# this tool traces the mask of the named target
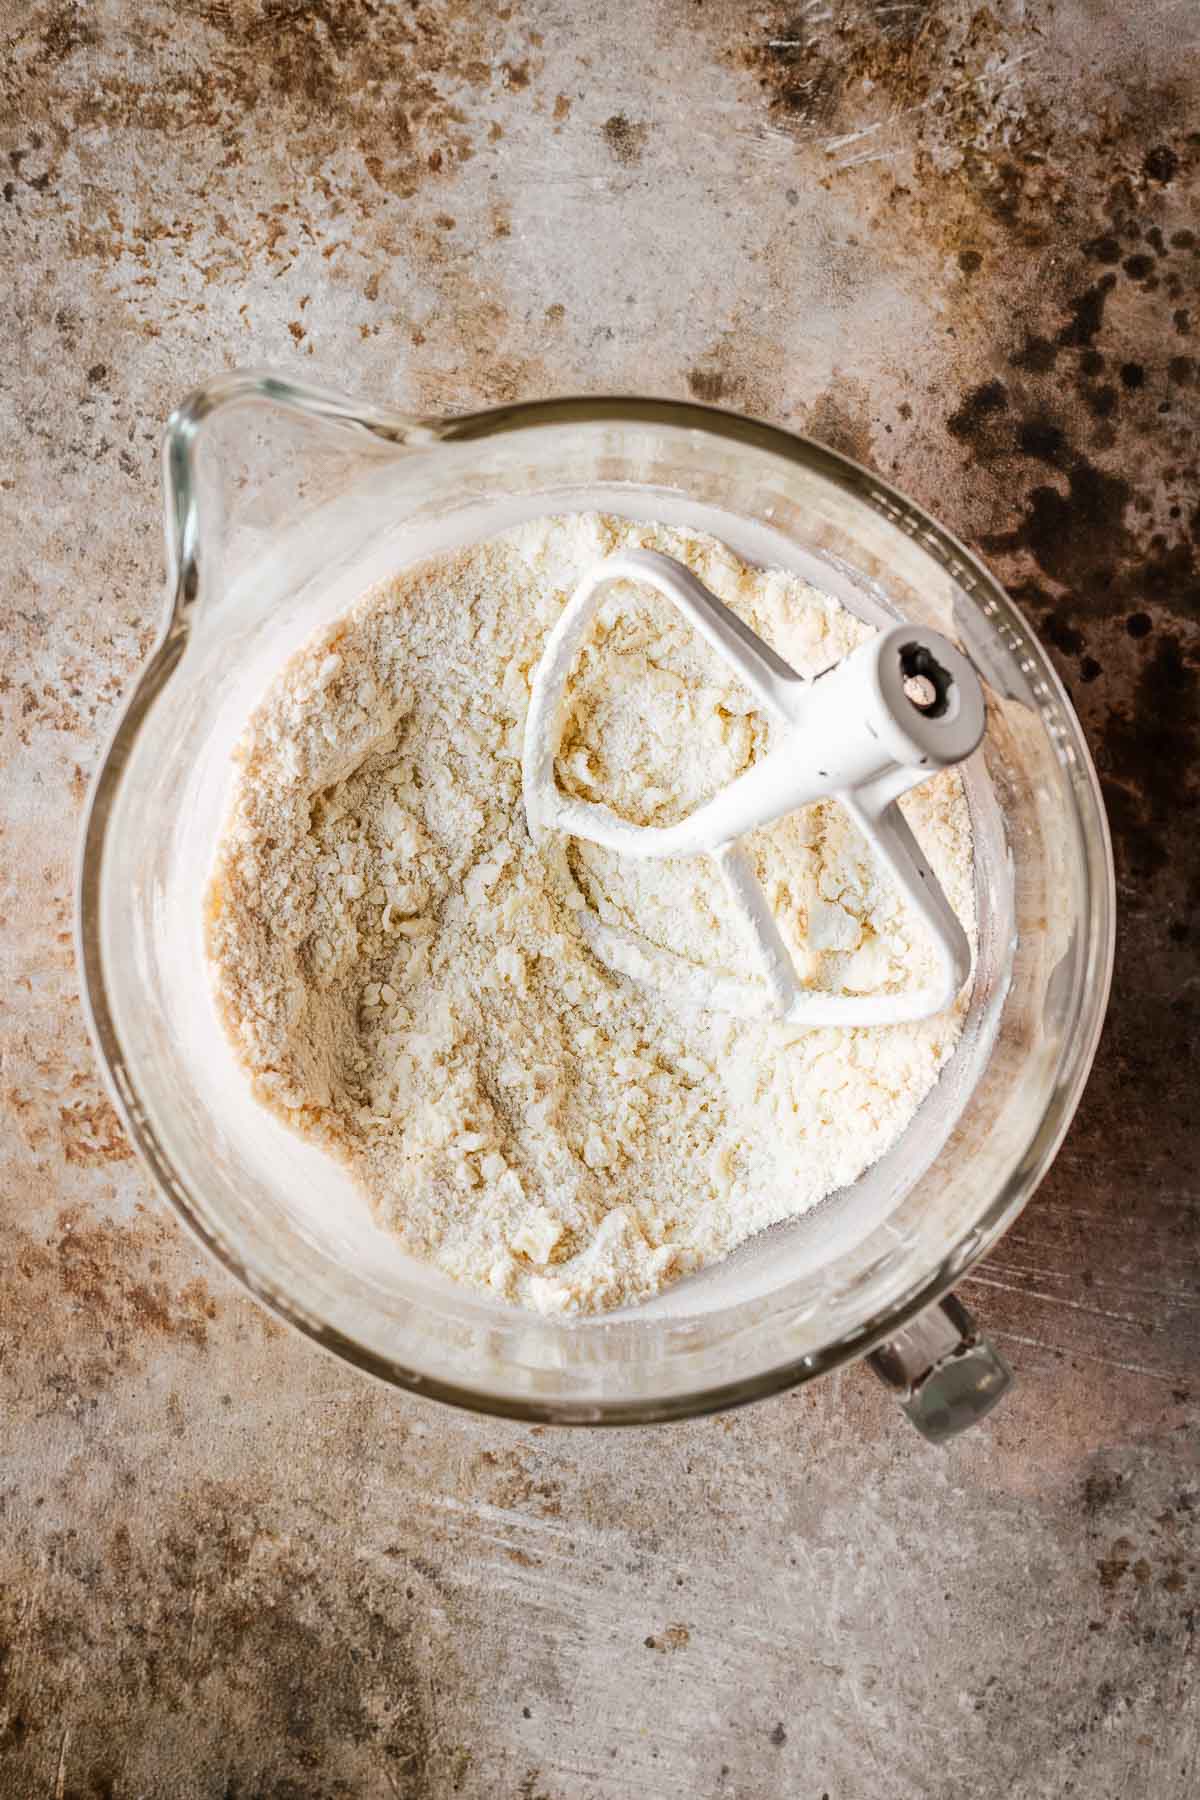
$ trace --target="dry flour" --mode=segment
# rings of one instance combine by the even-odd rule
[[[344,1159],[367,1191],[381,1225],[448,1274],[547,1313],[597,1311],[646,1296],[859,1177],[904,1131],[955,1045],[966,1004],[918,1025],[805,1031],[696,1010],[608,973],[583,946],[567,896],[529,843],[521,805],[520,755],[529,680],[551,625],[588,565],[621,546],[659,550],[682,561],[802,672],[815,675],[870,635],[871,628],[793,575],[747,567],[711,536],[593,514],[542,519],[406,572],[369,593],[290,661],[254,715],[240,745],[233,803],[209,895],[208,940],[219,1010],[260,1099]],[[564,787],[644,823],[669,824],[747,767],[769,744],[770,728],[734,677],[662,600],[620,587],[609,596],[571,679],[572,710],[558,769]],[[820,802],[757,834],[749,845],[799,967],[819,987],[873,994],[918,982],[928,948],[836,802]],[[570,852],[576,881],[605,915],[712,969],[754,975],[709,860],[644,863],[578,844]],[[946,771],[907,797],[903,809],[973,941],[975,929],[970,818],[957,772]]]

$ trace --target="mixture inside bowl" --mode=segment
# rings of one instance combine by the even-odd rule
[[[565,886],[529,840],[521,800],[521,754],[529,683],[554,620],[589,567],[618,548],[656,549],[682,562],[802,674],[817,675],[873,634],[873,628],[794,574],[750,566],[704,533],[591,513],[539,519],[401,572],[315,636],[277,675],[240,741],[232,802],[208,896],[208,944],[218,1009],[258,1099],[347,1164],[386,1230],[448,1275],[548,1313],[597,1312],[648,1296],[856,1180],[898,1141],[938,1078],[963,1027],[970,984],[947,1013],[911,1025],[806,1029],[725,1015],[615,976],[595,959],[578,930],[580,893],[602,914],[711,972],[754,980],[754,964],[709,858],[644,863],[577,842],[569,851],[575,886]],[[571,677],[558,773],[562,788],[645,825],[681,819],[767,752],[773,729],[731,672],[660,598],[625,585],[611,590]],[[836,800],[820,800],[746,841],[797,967],[814,989],[861,994],[895,993],[928,980],[930,946]],[[959,772],[947,769],[908,794],[902,809],[975,947],[971,819]]]

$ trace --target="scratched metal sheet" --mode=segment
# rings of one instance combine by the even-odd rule
[[[1195,1676],[1200,1488],[1200,1180],[1196,1172],[1198,467],[1200,23],[1191,0],[1131,7],[1104,0],[929,4],[476,0],[209,0],[184,7],[0,0],[0,231],[8,339],[0,372],[4,780],[0,788],[4,938],[0,1247],[0,1794],[90,1796],[729,1796],[904,1800],[1194,1795],[1200,1736]],[[160,575],[157,439],[169,406],[207,372],[265,362],[427,410],[584,389],[690,394],[807,430],[893,477],[990,558],[1042,630],[1094,743],[1114,827],[1123,926],[1111,1022],[1081,1115],[1044,1189],[966,1292],[1020,1370],[1021,1387],[992,1424],[944,1455],[921,1446],[861,1370],[730,1418],[619,1436],[565,1435],[475,1420],[384,1393],[284,1333],[195,1252],[133,1165],[88,1056],[70,950],[70,861],[78,811],[106,724],[154,633]]]

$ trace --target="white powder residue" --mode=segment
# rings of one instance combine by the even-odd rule
[[[529,683],[551,625],[590,564],[622,546],[658,550],[683,562],[803,674],[815,675],[871,635],[871,628],[793,575],[747,567],[711,536],[592,514],[543,519],[406,572],[372,592],[290,661],[249,723],[209,898],[208,939],[219,1009],[260,1100],[343,1158],[365,1188],[380,1222],[410,1250],[456,1278],[548,1313],[596,1312],[647,1296],[855,1180],[895,1143],[932,1087],[960,1032],[967,999],[933,1020],[882,1028],[802,1030],[700,1010],[636,986],[602,967],[583,944],[571,903],[530,842],[522,810],[520,761]],[[731,673],[664,601],[623,586],[611,592],[573,674],[558,776],[567,790],[657,826],[683,816],[763,754],[772,729]],[[805,980],[831,991],[890,992],[927,979],[929,946],[839,806],[830,800],[805,808],[750,840],[760,876]],[[602,913],[698,964],[751,979],[755,970],[708,858],[647,863],[577,843],[570,852],[576,880]],[[974,943],[971,828],[960,777],[947,770],[906,797],[903,811]]]

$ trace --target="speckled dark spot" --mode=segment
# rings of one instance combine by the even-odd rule
[[[1112,571],[1128,554],[1132,544],[1123,518],[1131,496],[1130,486],[1122,477],[1108,473],[1080,457],[1070,464],[1067,489],[1043,485],[1032,489],[1027,498],[1025,517],[1014,533],[989,539],[989,547],[998,550],[1025,547],[1045,573],[1081,595],[1111,586]]]
[[[1084,1512],[1090,1517],[1094,1517],[1111,1509],[1121,1495],[1124,1485],[1124,1478],[1118,1471],[1100,1470],[1091,1472],[1085,1479],[1083,1497]]]
[[[963,442],[974,444],[978,441],[986,423],[1007,409],[1009,401],[1006,387],[999,380],[990,380],[972,389],[947,420],[947,428],[951,435]]]
[[[1143,168],[1146,175],[1150,180],[1164,184],[1173,180],[1179,169],[1179,158],[1175,151],[1167,146],[1156,146],[1146,153],[1143,162]]]
[[[1143,387],[1145,383],[1145,371],[1142,365],[1135,362],[1128,362],[1121,365],[1119,373],[1122,385],[1128,389],[1137,389]]]
[[[1089,346],[1102,327],[1106,301],[1118,278],[1110,272],[1070,301],[1070,319],[1057,335],[1059,343],[1066,346]]]
[[[1020,421],[1017,427],[1016,442],[1021,453],[1057,467],[1062,467],[1067,451],[1066,439],[1062,428],[1043,417],[1032,417]]]
[[[1083,651],[1086,640],[1082,631],[1072,624],[1069,618],[1059,607],[1040,619],[1039,629],[1045,640],[1068,656],[1077,656]],[[1016,590],[1014,597],[1026,599],[1027,590]]]
[[[725,387],[725,379],[721,371],[696,368],[689,371],[687,377],[689,389],[696,398],[708,404],[715,404],[720,401]]]
[[[1118,400],[1118,391],[1113,385],[1107,384],[1101,386],[1084,390],[1084,401],[1089,411],[1098,419],[1108,419],[1116,412]]]
[[[1036,373],[1045,373],[1054,368],[1058,359],[1059,346],[1047,337],[1037,334],[1029,334],[1021,347],[1010,359],[1011,366]]]
[[[1153,257],[1140,253],[1128,257],[1122,264],[1125,274],[1132,279],[1142,281],[1153,274],[1155,266]]]
[[[978,271],[982,265],[983,259],[981,253],[973,249],[965,249],[959,253],[957,260],[959,268],[964,274],[971,275]]]
[[[618,162],[628,167],[635,166],[641,161],[648,134],[647,124],[633,122],[623,113],[618,112],[610,116],[603,124],[603,135],[610,151]]]
[[[1108,716],[1103,735],[1106,753],[1105,798],[1116,827],[1115,845],[1120,877],[1135,883],[1152,877],[1167,864],[1180,831],[1187,831],[1197,804],[1195,780],[1186,777],[1200,765],[1200,713],[1196,665],[1175,633],[1160,632],[1137,680],[1131,705],[1115,705]]]
[[[1120,1537],[1113,1543],[1107,1555],[1097,1561],[1097,1572],[1102,1590],[1111,1593],[1115,1590],[1130,1567],[1131,1558],[1130,1553],[1134,1547],[1132,1541],[1125,1537]]]
[[[1094,260],[1106,264],[1117,264],[1121,258],[1121,246],[1119,240],[1110,234],[1105,234],[1091,240],[1083,245],[1083,254]]]
[[[869,397],[859,383],[844,377],[835,386],[815,400],[809,410],[805,425],[807,433],[822,443],[857,462],[869,465],[872,459],[872,423],[869,412]]]

